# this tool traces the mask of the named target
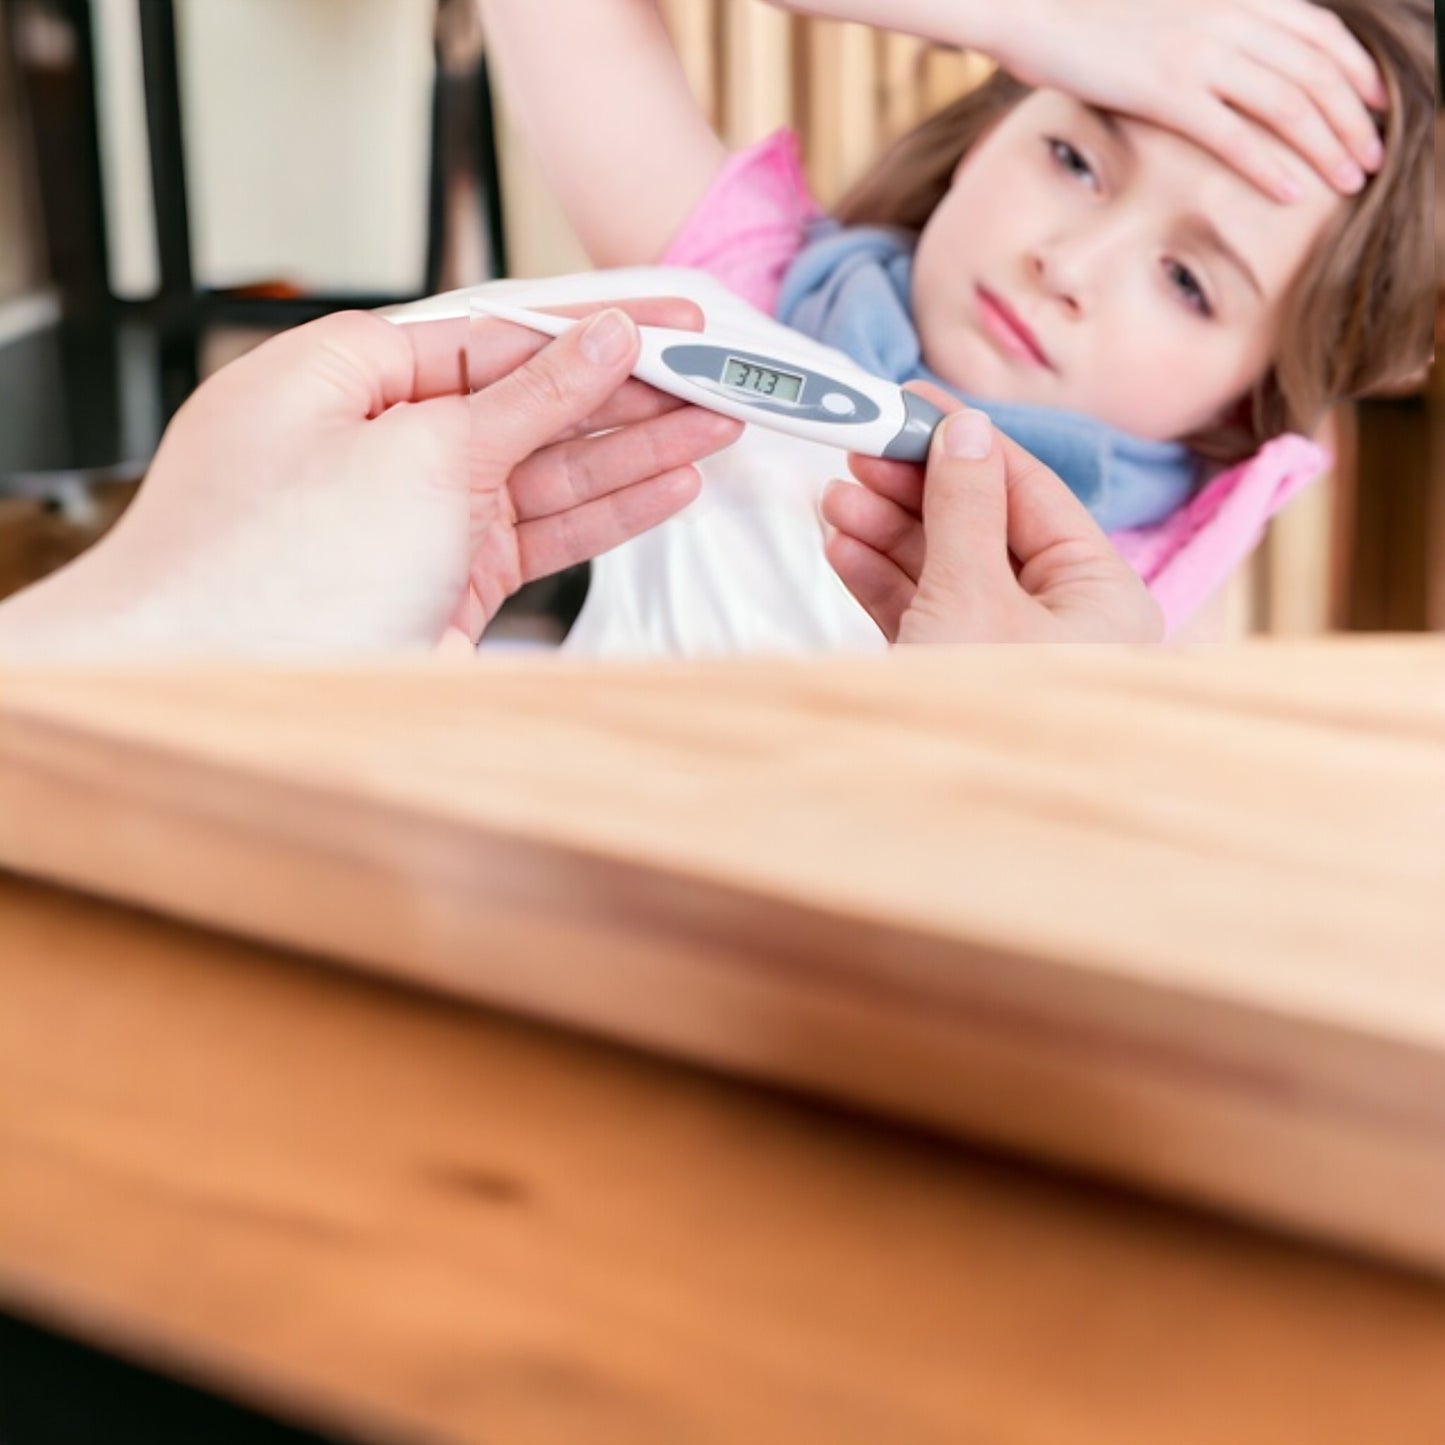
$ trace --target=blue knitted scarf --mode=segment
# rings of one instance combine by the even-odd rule
[[[845,353],[871,373],[901,384],[916,379],[938,384],[989,415],[998,427],[1054,470],[1072,489],[1106,531],[1156,524],[1174,511],[1192,494],[1198,475],[1196,459],[1183,444],[1141,439],[1079,413],[1035,405],[996,402],[968,396],[949,386],[925,366],[911,308],[912,241],[905,234],[875,227],[844,227],[836,221],[818,222],[809,241],[784,277],[777,319]]]

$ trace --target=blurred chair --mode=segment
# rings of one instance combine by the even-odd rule
[[[186,120],[174,0],[132,0],[139,31],[158,285],[144,300],[119,297],[112,288],[97,84],[96,0],[9,0],[0,11],[32,151],[29,168],[49,272],[62,307],[60,321],[0,346],[0,498],[11,499],[6,526],[19,527],[17,516],[49,509],[73,527],[77,551],[112,509],[95,501],[97,487],[135,481],[142,472],[169,417],[198,382],[202,341],[218,328],[279,329],[340,308],[383,306],[441,289],[455,248],[457,203],[476,206],[474,226],[492,274],[504,274],[506,262],[489,82],[478,38],[466,47],[468,0],[437,0],[436,70],[431,109],[426,258],[414,289],[401,294],[305,293],[282,278],[257,277],[256,284],[216,290],[197,283],[192,264],[193,213],[187,170]],[[55,553],[54,525],[47,525],[37,552]]]

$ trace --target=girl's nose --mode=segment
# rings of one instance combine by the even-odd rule
[[[1125,247],[1124,228],[1103,218],[1095,218],[1088,223],[1054,235],[1030,249],[1027,262],[1032,280],[1070,315],[1081,316],[1087,312]]]

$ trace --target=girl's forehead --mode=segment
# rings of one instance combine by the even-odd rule
[[[1104,112],[1057,91],[1042,89],[1032,92],[1011,115],[1022,133],[1055,126],[1067,127],[1064,138],[1076,143],[1083,137],[1104,153],[1105,164],[1112,161],[1122,196],[1185,222],[1204,215],[1246,255],[1269,288],[1286,285],[1330,220],[1348,204],[1297,151],[1261,129],[1258,142],[1298,181],[1302,199],[1291,203],[1276,202],[1221,159],[1189,139],[1147,121]]]

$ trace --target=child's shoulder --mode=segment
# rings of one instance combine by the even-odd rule
[[[804,175],[797,136],[790,130],[782,130],[731,156],[697,206],[674,237],[662,259],[665,264],[689,267],[709,274],[752,305],[772,315],[784,273],[803,245],[808,225],[823,214]]]

